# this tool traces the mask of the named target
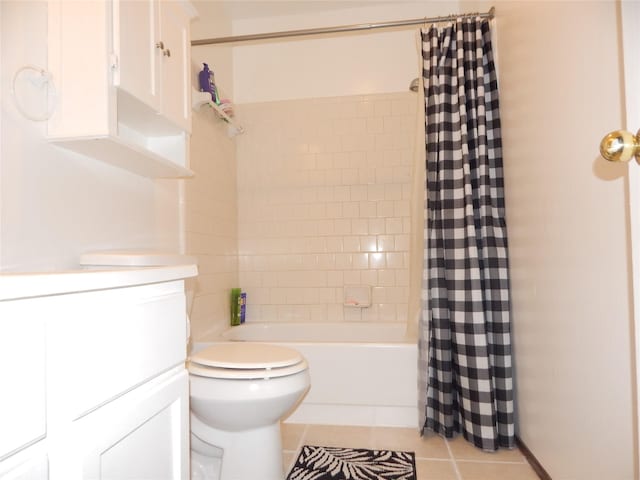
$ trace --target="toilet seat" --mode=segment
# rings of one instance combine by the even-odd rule
[[[295,374],[307,369],[308,365],[306,361],[298,351],[289,348],[266,344],[238,342],[230,342],[213,345],[192,356],[188,364],[189,373],[204,377],[226,379],[262,379],[282,377]]]

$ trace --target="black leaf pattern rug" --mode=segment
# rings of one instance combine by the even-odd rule
[[[294,465],[286,480],[416,480],[415,463],[415,454],[411,452],[314,446],[304,445]]]

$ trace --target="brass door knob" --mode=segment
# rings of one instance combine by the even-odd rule
[[[602,140],[600,144],[600,152],[603,158],[612,162],[628,162],[635,156],[636,160],[640,162],[640,131],[635,135],[627,131],[622,130],[619,130],[608,133]]]

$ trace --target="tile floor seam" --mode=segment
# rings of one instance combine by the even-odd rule
[[[505,464],[518,465],[525,464],[528,462],[524,461],[513,461],[495,460],[491,460],[469,459],[458,459],[455,461],[462,463],[472,463],[495,464]]]
[[[457,465],[455,457],[454,457],[452,449],[450,447],[449,443],[445,438],[444,442],[447,449],[449,453],[451,462],[453,466],[454,472],[456,476],[457,480],[463,480],[460,472]]]
[[[415,459],[418,460],[440,461],[451,461],[451,458],[434,457],[430,457],[420,456],[417,454],[416,454],[414,450]]]

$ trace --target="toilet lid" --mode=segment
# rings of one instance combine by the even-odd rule
[[[214,345],[203,350],[190,358],[189,371],[194,374],[214,378],[270,378],[295,374],[307,368],[307,363],[299,352],[289,348],[267,344],[238,342],[229,342]]]

